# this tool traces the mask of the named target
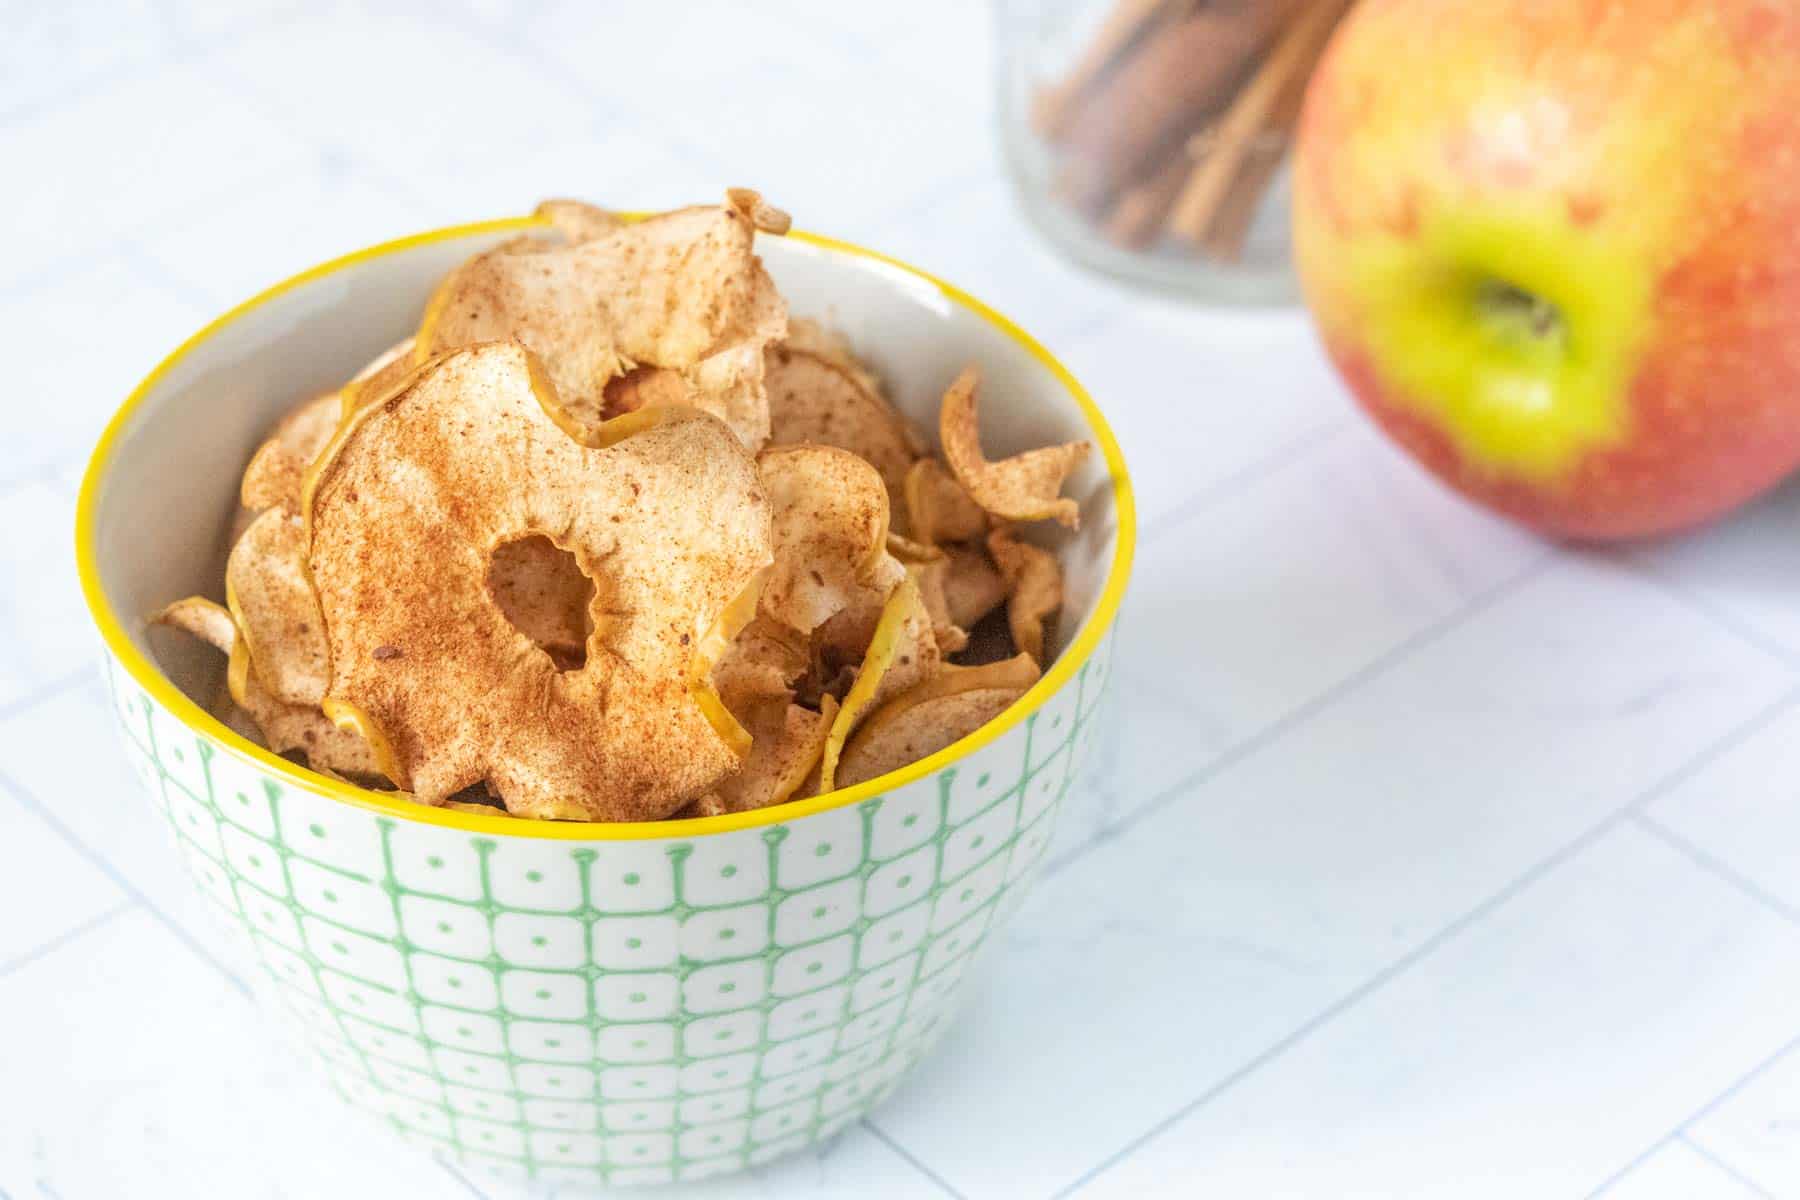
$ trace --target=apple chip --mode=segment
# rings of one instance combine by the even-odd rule
[[[943,654],[951,655],[963,649],[968,643],[968,633],[955,623],[951,617],[944,587],[944,578],[950,566],[949,559],[942,557],[934,560],[907,564],[907,569],[920,591],[922,602],[931,620],[934,638]]]
[[[888,699],[924,681],[941,669],[941,654],[932,636],[932,623],[916,585],[909,576],[903,580],[886,603],[854,682],[833,721],[820,764],[820,792],[834,790],[836,764],[847,739],[864,716]]]
[[[786,307],[752,248],[756,230],[785,226],[755,193],[743,193],[722,206],[683,209],[612,229],[588,240],[527,254],[491,251],[476,257],[446,278],[428,305],[413,355],[417,363],[443,351],[499,340],[517,340],[539,356],[559,398],[560,422],[583,441],[608,417],[607,385],[636,368],[664,369],[676,378],[662,380],[662,393],[681,383],[679,402],[719,416],[754,451],[768,438],[768,405],[762,381],[761,349],[786,334]]]
[[[360,408],[377,402],[401,383],[414,369],[415,338],[407,338],[390,348],[358,372],[338,393],[340,420],[346,420]],[[315,454],[315,462],[317,454],[323,453],[323,445]]]
[[[306,469],[329,441],[339,422],[340,404],[337,392],[328,392],[311,398],[283,416],[271,434],[253,455],[245,470],[240,487],[240,501],[243,507],[254,512],[272,508],[298,513],[302,481]]]
[[[1062,572],[1052,553],[1021,539],[1013,530],[1001,528],[990,533],[987,544],[993,560],[1005,584],[1008,625],[1016,648],[1029,655],[1042,666],[1045,660],[1045,623],[1060,610],[1063,600]]]
[[[779,699],[764,701],[739,715],[754,739],[741,771],[720,783],[715,793],[719,812],[744,812],[783,803],[792,798],[819,764],[837,711],[837,702],[827,694],[818,712]]]
[[[382,774],[370,745],[354,733],[335,727],[318,708],[283,703],[264,688],[250,669],[246,646],[228,609],[204,598],[190,597],[171,604],[151,618],[152,623],[182,630],[228,655],[227,692],[234,707],[253,724],[265,746],[277,754],[304,753],[309,766],[323,773],[338,773],[356,780],[373,779]],[[242,733],[243,725],[228,708],[221,719]]]
[[[941,583],[947,614],[953,623],[966,630],[971,629],[1003,602],[1006,596],[1006,583],[981,549],[967,547],[955,547],[947,552],[947,564],[942,576]]]
[[[979,667],[946,666],[934,677],[889,701],[869,717],[848,741],[837,764],[836,787],[849,787],[912,764],[961,740],[995,718],[1020,699],[1039,678],[1039,666],[1029,655],[1021,654],[1011,659]]]
[[[732,641],[713,669],[713,684],[726,707],[735,714],[763,701],[778,698],[785,700],[791,698],[796,684],[806,673],[812,661],[806,638],[765,613],[759,613]]]
[[[839,366],[867,391],[885,401],[886,392],[881,380],[867,364],[857,357],[847,336],[811,317],[790,318],[788,335],[782,344],[790,350],[810,354]]]
[[[1026,521],[1053,519],[1073,529],[1080,524],[1076,502],[1059,495],[1065,478],[1091,451],[1090,443],[1080,442],[1036,449],[991,463],[984,457],[979,438],[978,369],[967,368],[944,394],[940,414],[940,437],[945,457],[958,482],[985,511],[1007,520]]]
[[[846,449],[874,466],[894,499],[900,496],[906,473],[918,456],[898,413],[841,365],[815,353],[776,345],[767,354],[766,377],[772,445],[812,443]]]
[[[988,527],[988,515],[938,460],[927,457],[914,463],[905,477],[903,490],[910,534],[917,541],[933,546],[946,542],[961,542],[979,539]]]
[[[517,343],[487,343],[433,359],[391,396],[359,412],[315,469],[308,496],[309,564],[325,622],[333,670],[325,710],[391,756],[395,782],[429,804],[484,781],[514,815],[605,820],[658,819],[711,790],[739,767],[750,740],[720,701],[709,677],[718,658],[754,613],[762,573],[771,560],[770,514],[753,461],[726,425],[702,413],[662,408],[600,425],[587,445],[574,441],[551,417],[560,405],[546,368]],[[566,672],[508,620],[486,586],[491,555],[499,544],[538,534],[555,538],[595,586],[585,663]]]
[[[576,244],[594,240],[612,233],[626,223],[616,214],[586,202],[564,198],[550,198],[537,205],[534,215],[548,220],[552,228],[562,235],[569,243]]]
[[[698,819],[723,815],[729,811],[720,797],[715,793],[707,793],[684,806],[671,815],[670,820]]]
[[[881,478],[869,464],[847,451],[819,444],[770,448],[758,456],[758,469],[771,506],[774,563],[763,592],[762,611],[805,635],[860,599],[887,597],[904,570],[887,552],[888,498]]]
[[[284,703],[317,708],[324,697],[331,672],[320,609],[306,576],[304,529],[299,517],[282,508],[267,508],[234,544],[228,559],[225,580],[227,603],[249,655],[251,669],[270,694]]]

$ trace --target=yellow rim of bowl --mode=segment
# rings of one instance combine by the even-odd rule
[[[1101,595],[1077,637],[1021,700],[975,733],[898,771],[828,794],[743,813],[675,821],[616,823],[546,821],[483,815],[426,806],[314,774],[252,742],[227,727],[174,686],[132,639],[101,588],[94,538],[98,498],[119,437],[147,396],[178,363],[228,324],[289,291],[353,266],[436,242],[545,225],[540,217],[517,217],[454,226],[378,244],[313,267],[263,291],[216,318],[174,350],[129,395],[102,432],[84,476],[77,505],[76,559],[85,601],[108,649],[144,691],[194,730],[291,785],[394,818],[491,835],[569,840],[651,840],[719,833],[780,823],[851,805],[935,773],[992,742],[1027,718],[1072,679],[1114,622],[1126,585],[1135,548],[1136,516],[1131,483],[1114,434],[1087,391],[1051,353],[1015,323],[965,291],[905,262],[845,241],[797,230],[787,235],[792,240],[887,265],[929,284],[947,299],[983,318],[1049,371],[1077,402],[1099,445],[1113,485],[1118,530],[1115,551]]]

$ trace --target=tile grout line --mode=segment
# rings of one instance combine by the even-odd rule
[[[1605,1179],[1587,1196],[1587,1200],[1597,1200],[1621,1180],[1677,1138],[1683,1138],[1694,1125],[1706,1118],[1752,1083],[1783,1058],[1800,1049],[1800,1036],[1796,1036],[1780,1046],[1720,1092],[1684,1118],[1672,1129],[1657,1138],[1646,1148]]]
[[[876,1125],[870,1117],[864,1116],[857,1121],[868,1132],[932,1183],[944,1194],[955,1200],[966,1200],[963,1194],[940,1175],[917,1158],[895,1139]]]
[[[1258,730],[1225,748],[1212,761],[1152,797],[1043,867],[1039,882],[1050,879],[1124,833],[1188,791],[1199,788],[1327,710],[1346,697],[1489,609],[1533,580],[1558,561],[1556,554],[1547,551],[1507,578],[1481,592],[1460,607],[1411,634]]]
[[[137,907],[139,902],[134,898],[128,897],[104,911],[58,934],[32,949],[0,963],[0,978],[4,978],[16,971],[53,953],[57,950],[104,926],[115,918]]]
[[[98,669],[90,666],[78,669],[39,685],[18,698],[0,705],[0,721],[9,720],[57,697],[98,675]],[[4,490],[0,490],[0,495],[4,495]]]
[[[1674,1139],[1687,1147],[1713,1166],[1764,1200],[1776,1200],[1775,1195],[1715,1153],[1702,1143],[1697,1141],[1684,1130],[1676,1135]]]
[[[1771,894],[1723,861],[1641,811],[1634,811],[1629,816],[1642,829],[1688,860],[1692,864],[1789,922],[1800,925],[1800,910]]]
[[[1669,597],[1744,643],[1793,670],[1800,670],[1800,655],[1757,630],[1701,594],[1672,578],[1656,566],[1631,555],[1609,556],[1611,561],[1654,586]]]
[[[1386,967],[1169,1116],[1055,1193],[1052,1200],[1064,1200],[1192,1113],[1201,1108],[1430,955],[1436,949],[1499,908],[1619,826],[1642,823],[1638,809],[1687,780],[1726,753],[1800,697],[1800,687],[1791,690],[1667,774],[1566,845],[1550,854],[1499,890],[1432,935],[1419,946]],[[1675,1130],[1679,1133],[1780,1056],[1787,1048],[1800,1043],[1798,1037]],[[1600,1186],[1602,1190],[1658,1148],[1654,1146]]]
[[[4,771],[0,769],[0,786],[41,819],[78,853],[99,869],[123,891],[141,905],[199,958],[214,968],[244,996],[251,997],[252,993],[248,984],[202,945],[190,933],[156,905],[111,862],[84,842],[30,792]]]
[[[1351,432],[1355,425],[1348,420],[1338,420],[1301,433],[1185,497],[1165,512],[1141,521],[1139,533],[1140,546],[1148,547],[1194,518],[1204,515],[1249,484],[1262,482],[1304,463]]]
[[[449,1176],[462,1185],[467,1192],[478,1200],[490,1200],[486,1192],[475,1184],[440,1151],[435,1151],[432,1156],[437,1163]]]
[[[1065,1200],[1158,1137],[1300,1043],[1475,924],[1503,906],[1625,822],[1624,812],[1614,812],[1431,935],[1421,944],[1384,967],[1201,1093],[1053,1194],[1051,1200]]]

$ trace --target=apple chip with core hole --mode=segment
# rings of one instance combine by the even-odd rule
[[[915,582],[905,577],[886,603],[854,682],[831,726],[820,765],[820,792],[828,792],[838,786],[834,772],[843,747],[861,719],[888,698],[905,691],[934,675],[941,668],[941,655],[932,635],[932,623]]]
[[[962,542],[977,539],[988,529],[988,518],[985,510],[975,502],[944,466],[934,458],[922,458],[909,469],[903,487],[910,534],[915,541],[934,546],[944,542]]]
[[[1042,665],[1045,660],[1045,623],[1060,610],[1063,599],[1062,573],[1055,557],[1047,551],[1021,539],[1010,529],[996,529],[988,537],[989,551],[1006,585],[1008,625],[1016,647]]]
[[[318,604],[306,576],[304,530],[300,517],[278,507],[265,510],[235,543],[228,558],[225,581],[227,604],[249,654],[251,669],[264,687],[279,701],[316,709],[324,698],[330,675],[329,653]]]
[[[957,480],[979,506],[995,516],[1014,521],[1053,519],[1073,529],[1080,523],[1076,502],[1059,495],[1065,478],[1092,450],[1086,441],[1041,448],[990,463],[985,457],[980,444],[978,402],[979,373],[973,366],[962,373],[944,395],[940,412],[940,436],[944,455]]]
[[[758,468],[771,505],[774,562],[762,596],[763,612],[805,635],[859,600],[886,598],[904,572],[899,563],[887,553],[888,497],[881,478],[869,464],[847,451],[820,444],[766,449],[758,458]]]
[[[754,612],[761,574],[771,559],[769,511],[753,461],[725,424],[685,409],[655,410],[605,423],[586,446],[570,438],[550,416],[559,403],[548,377],[529,351],[513,343],[491,343],[444,355],[381,403],[361,411],[316,470],[309,496],[310,570],[325,621],[333,669],[326,710],[391,749],[393,782],[431,804],[482,781],[517,815],[604,820],[663,818],[737,771],[750,740],[711,688],[713,663]],[[541,534],[567,549],[594,588],[585,663],[567,673],[508,619],[487,587],[491,557],[498,545]]]
[[[559,423],[584,441],[608,414],[607,385],[639,367],[672,371],[658,395],[718,415],[754,451],[768,438],[768,414],[761,359],[763,347],[786,334],[786,307],[752,248],[757,229],[785,229],[785,221],[751,192],[721,206],[684,209],[620,226],[569,246],[552,246],[526,254],[492,250],[459,267],[442,283],[428,305],[413,354],[416,363],[442,351],[498,340],[517,340],[539,356],[560,400]]]
[[[812,443],[845,449],[874,466],[893,498],[899,497],[907,471],[918,456],[899,414],[844,367],[814,353],[776,345],[767,356],[766,376],[772,445]]]
[[[979,729],[1019,700],[1039,678],[1039,667],[1029,655],[1021,654],[1011,659],[979,667],[947,666],[933,678],[888,702],[870,716],[847,742],[837,764],[835,786],[848,787],[894,771],[944,749]]]
[[[352,732],[338,728],[316,707],[285,704],[269,693],[250,670],[248,652],[228,609],[204,598],[192,597],[173,603],[152,617],[151,623],[183,631],[228,655],[227,686],[229,698],[254,726],[265,746],[276,754],[305,753],[307,764],[319,772],[373,781],[381,775],[370,745]],[[221,719],[243,732],[229,709]]]

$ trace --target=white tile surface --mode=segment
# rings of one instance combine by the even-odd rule
[[[1790,1049],[1690,1126],[1688,1136],[1696,1145],[1742,1176],[1753,1180],[1767,1192],[1781,1197],[1800,1196],[1800,1050]]]
[[[569,1],[159,3],[15,8],[0,49],[0,161],[30,185],[0,190],[9,254],[0,269],[0,322],[18,347],[0,429],[0,1197],[523,1196],[518,1189],[412,1157],[342,1114],[265,1034],[242,994],[234,954],[189,886],[112,739],[69,559],[69,527],[81,460],[117,397],[212,313],[300,266],[406,231],[525,210],[545,193],[659,207],[755,184],[812,228],[872,243],[966,286],[1049,342],[1108,410],[1130,458],[1147,531],[1121,643],[1118,702],[1085,790],[1071,798],[1043,882],[975,975],[968,1013],[940,1054],[889,1106],[818,1153],[676,1195],[1040,1198],[1102,1170],[1080,1194],[1578,1197],[1609,1180],[1609,1197],[1800,1195],[1799,1035],[1800,699],[1777,706],[1800,682],[1800,489],[1791,487],[1716,530],[1609,561],[1550,552],[1444,494],[1365,427],[1298,313],[1213,313],[1128,293],[1063,264],[1022,225],[993,154],[989,13],[959,2],[594,5]]]
[[[1763,1195],[1710,1160],[1688,1143],[1677,1141],[1663,1147],[1601,1194],[1607,1200],[1754,1200]]]
[[[1083,1192],[1096,1197],[1141,1195],[1160,1180],[1204,1180],[1224,1195],[1436,1197],[1579,1195],[1605,1181],[1621,1157],[1656,1139],[1687,1114],[1694,1095],[1722,1089],[1787,1039],[1800,989],[1800,929],[1753,903],[1649,835],[1623,825],[1552,872],[1539,886],[1505,904],[1261,1073],[1166,1130]]]
[[[968,1195],[1002,1195],[1014,1178],[1033,1196],[1054,1192],[1233,1071],[1623,806],[1781,693],[1787,674],[1668,598],[1611,567],[1568,561],[1520,588],[1323,711],[1076,859],[1027,902],[944,1052],[876,1121]]]
[[[1795,748],[1800,745],[1800,699],[1756,727],[1737,744],[1649,805],[1646,814],[1661,826],[1735,871],[1794,913],[1800,913],[1800,777],[1794,770]]]
[[[8,915],[0,924],[0,978],[27,965],[32,958],[47,951],[126,902],[126,894],[101,871],[40,822],[15,796],[0,788],[0,869],[0,911]]]

